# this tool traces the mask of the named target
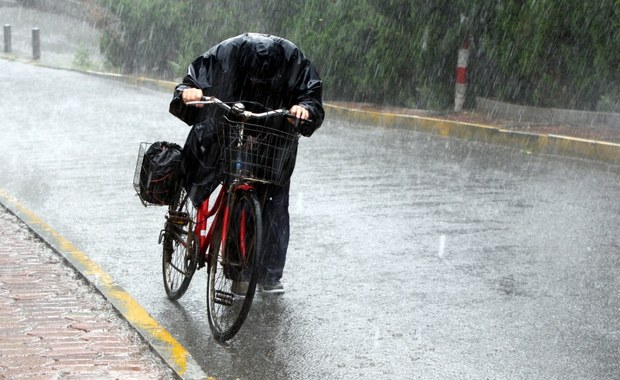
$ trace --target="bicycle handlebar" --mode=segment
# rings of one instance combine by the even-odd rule
[[[272,116],[279,116],[294,117],[288,110],[284,109],[280,109],[257,113],[245,110],[245,106],[241,103],[236,103],[232,106],[229,105],[217,98],[212,96],[203,96],[201,101],[197,101],[187,102],[186,105],[210,104],[214,104],[235,115],[245,119],[253,118],[257,119],[261,119]]]

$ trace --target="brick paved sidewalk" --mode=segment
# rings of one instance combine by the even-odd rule
[[[0,207],[0,379],[165,379],[174,378],[174,374],[148,347],[126,321],[119,317],[103,297],[78,276],[75,270],[64,263],[61,258],[34,236],[21,221]]]

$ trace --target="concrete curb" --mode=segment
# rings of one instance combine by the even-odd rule
[[[146,342],[162,359],[180,379],[210,379],[207,375],[195,361],[188,351],[163,327],[132,297],[123,289],[104,271],[83,252],[61,236],[39,217],[0,187],[0,203],[23,222],[27,225],[29,229],[41,239],[53,250],[64,258],[67,263],[80,273],[83,278],[101,293],[107,301],[111,303],[117,311],[142,337]]]

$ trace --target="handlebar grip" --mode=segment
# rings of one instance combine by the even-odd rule
[[[308,137],[311,136],[315,129],[314,124],[312,120],[308,120],[296,119],[295,129],[304,136]]]

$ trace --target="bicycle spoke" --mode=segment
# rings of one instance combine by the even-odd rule
[[[170,268],[177,270],[176,271],[184,276],[189,276],[189,271],[184,270],[171,263],[169,265]]]

